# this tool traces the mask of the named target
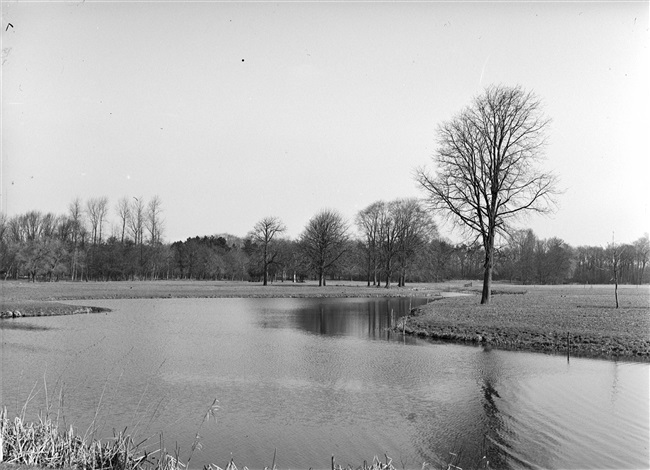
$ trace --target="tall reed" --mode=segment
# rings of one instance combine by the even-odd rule
[[[188,470],[193,451],[200,449],[200,436],[198,432],[192,447],[192,451],[186,463],[181,462],[178,457],[179,450],[171,454],[164,449],[162,434],[160,438],[160,446],[157,451],[149,452],[142,450],[145,441],[136,442],[124,431],[114,433],[114,437],[103,442],[83,436],[76,435],[72,427],[66,430],[61,431],[55,422],[42,413],[35,422],[25,422],[24,413],[12,419],[8,418],[7,411],[4,407],[0,413],[0,462],[46,468],[68,468],[82,470]],[[356,469],[367,470],[396,470],[389,457],[384,463],[376,457],[370,466],[365,462],[358,467],[336,465],[332,458],[332,470]],[[217,408],[215,399],[200,425],[212,418]],[[224,469],[227,470],[239,470],[232,458]],[[204,470],[224,470],[214,463],[203,467]],[[275,463],[277,450],[274,454],[272,466],[264,470],[277,470]]]
[[[157,450],[147,451],[150,446],[149,439],[137,441],[124,430],[113,433],[113,437],[102,441],[96,438],[96,424],[94,420],[84,434],[76,434],[72,426],[67,427],[59,422],[60,415],[58,409],[54,420],[50,416],[52,403],[46,398],[45,412],[40,412],[34,422],[26,419],[27,407],[36,394],[33,388],[18,415],[13,418],[9,418],[6,407],[0,409],[0,463],[21,465],[45,468],[60,468],[80,470],[189,470],[194,452],[202,449],[200,430],[212,418],[216,423],[219,407],[217,398],[213,401],[200,421],[186,463],[180,460],[180,450],[177,446],[171,453],[166,450],[162,432],[158,436]],[[386,454],[384,462],[375,457],[370,465],[365,461],[357,467],[337,465],[332,455],[331,470],[397,470],[392,461]],[[277,448],[273,454],[272,466],[264,470],[277,470],[276,462]],[[224,470],[215,464],[203,466],[203,470]],[[232,457],[225,470],[238,470]],[[450,463],[446,470],[462,470]],[[63,393],[59,394],[59,410],[63,401]],[[422,469],[430,466],[424,463]],[[248,470],[246,466],[241,470]]]

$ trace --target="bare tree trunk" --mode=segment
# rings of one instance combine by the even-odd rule
[[[367,286],[370,287],[371,281],[371,255],[370,250],[368,254],[367,273]]]
[[[77,270],[77,249],[75,244],[73,253],[72,272],[72,279],[70,280],[74,281],[76,280]],[[75,243],[76,244],[76,240]]]
[[[615,292],[615,299],[616,309],[620,308],[619,307],[618,294],[618,286],[620,267],[620,258],[622,251],[618,253],[614,247],[614,270]]]
[[[386,275],[385,288],[390,288],[391,276],[391,264],[390,255],[386,263]]]
[[[646,263],[644,262],[643,261],[640,276],[640,278],[638,282],[639,285],[643,283],[644,274],[645,266],[646,268]]]
[[[482,291],[481,304],[489,304],[491,300],[492,267],[493,267],[494,237],[488,234],[488,241],[486,245],[485,252],[486,250],[485,256],[483,289]]]
[[[484,274],[483,290],[482,291],[481,304],[489,304],[491,299],[491,291],[492,273],[492,269],[491,264],[490,266],[486,266]]]
[[[266,244],[265,243],[264,248],[263,257],[264,255],[263,264],[263,286],[267,286],[268,284],[268,262],[267,255],[268,257],[267,250],[267,246]]]
[[[373,286],[379,287],[380,285],[379,270],[379,263],[376,256],[373,259]]]

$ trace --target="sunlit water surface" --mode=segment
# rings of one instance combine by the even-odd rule
[[[270,467],[277,448],[275,464],[282,468],[329,468],[333,454],[338,464],[357,466],[387,453],[397,468],[421,468],[423,461],[440,468],[451,462],[466,469],[489,461],[492,468],[648,468],[649,464],[649,365],[492,350],[477,347],[429,343],[386,331],[393,310],[395,318],[419,302],[403,299],[170,299],[94,301],[94,305],[112,308],[111,313],[7,320],[0,322],[2,344],[0,402],[15,414],[33,394],[28,410],[33,414],[45,407],[45,386],[53,413],[59,411],[59,420],[84,432],[95,418],[98,438],[123,429],[149,440],[146,444],[152,451],[160,446],[160,432],[169,451],[179,446],[185,460],[198,432],[202,446],[191,457],[192,468],[212,462],[224,467],[232,456],[239,467]],[[220,405],[215,420],[203,421],[215,397]]]

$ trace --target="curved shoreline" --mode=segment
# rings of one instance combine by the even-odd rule
[[[647,307],[648,297],[637,299],[633,303],[643,303],[618,309],[600,305],[583,305],[575,300],[585,300],[585,297],[564,295],[553,297],[523,292],[505,292],[501,294],[518,293],[527,295],[495,295],[491,304],[487,306],[479,306],[478,295],[468,298],[448,297],[414,310],[395,330],[431,340],[477,345],[496,349],[524,351],[592,358],[641,362],[650,362],[650,311]]]
[[[85,301],[155,299],[200,299],[239,298],[258,298],[263,299],[292,298],[397,298],[419,297],[415,295],[408,295],[383,291],[378,294],[369,294],[339,293],[335,292],[316,294],[294,294],[284,295],[275,293],[263,294],[254,293],[247,295],[228,294],[208,295],[168,295],[164,296],[156,295],[126,296],[82,297],[60,299],[63,301],[23,301],[3,302],[0,306],[0,320],[4,319],[83,314],[108,312],[113,311],[109,308],[93,306],[80,306],[63,303],[67,301]]]
[[[500,332],[491,337],[491,332],[483,330],[484,335],[446,328],[438,328],[434,326],[429,326],[422,328],[406,326],[404,330],[406,334],[416,336],[434,341],[448,342],[457,344],[474,345],[503,350],[532,352],[557,355],[598,359],[621,360],[640,362],[650,362],[650,352],[610,340],[601,340],[595,337],[590,337],[570,335],[568,344],[566,337],[537,335],[529,332]],[[395,331],[401,331],[401,327],[397,327]]]
[[[0,281],[0,319],[7,318],[63,315],[104,312],[110,309],[65,304],[66,301],[91,301],[125,299],[219,298],[349,298],[428,297],[436,294],[440,290],[430,285],[418,285],[401,288],[394,287],[390,289],[380,288],[342,282],[333,282],[323,288],[309,283],[275,283],[265,287],[259,284],[221,281],[131,281],[109,282],[77,282],[33,283],[18,281]]]
[[[493,292],[492,304],[480,306],[476,290],[459,281],[439,284],[419,284],[389,289],[368,287],[364,284],[339,282],[321,288],[313,284],[276,283],[266,287],[249,283],[192,281],[147,281],[111,283],[25,283],[0,281],[0,320],[9,318],[108,312],[108,308],[65,304],[66,299],[78,302],[116,299],[217,298],[361,298],[410,297],[429,298],[432,302],[413,311],[404,325],[400,323],[396,329],[405,333],[434,340],[479,345],[501,349],[527,351],[566,355],[568,338],[570,356],[616,359],[650,362],[650,289],[646,286],[619,286],[621,309],[612,307],[612,286],[525,286],[499,285]]]

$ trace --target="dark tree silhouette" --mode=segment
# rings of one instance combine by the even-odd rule
[[[300,238],[300,244],[311,269],[316,272],[319,280],[319,286],[324,286],[326,282],[326,276],[328,272],[343,255],[346,251],[348,236],[348,226],[341,214],[333,210],[323,210],[311,218]]]
[[[537,165],[542,158],[549,119],[542,115],[540,101],[535,95],[519,87],[491,86],[455,117],[438,127],[438,149],[434,157],[437,168],[436,176],[431,176],[423,169],[417,170],[416,177],[434,210],[446,213],[453,222],[481,241],[485,252],[483,289],[481,303],[490,303],[491,285],[496,235],[508,233],[509,222],[525,212],[549,213],[553,205],[553,196],[557,194],[555,174],[538,170]]]
[[[277,235],[286,231],[286,227],[278,217],[266,217],[256,223],[252,231],[249,236],[261,251],[262,256],[263,274],[263,285],[268,286],[269,267],[275,260],[278,254],[273,248],[272,242]]]

